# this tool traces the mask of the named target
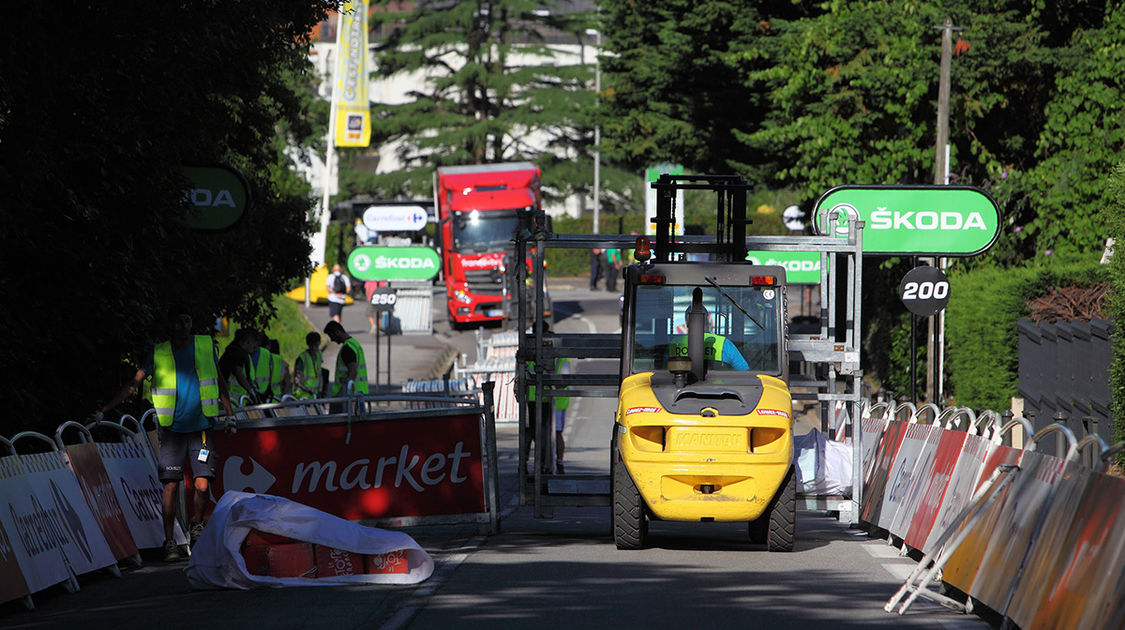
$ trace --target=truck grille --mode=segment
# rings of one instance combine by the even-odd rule
[[[501,283],[497,283],[493,278],[493,269],[486,269],[484,270],[466,270],[465,275],[469,290],[472,294],[491,296],[501,296],[503,292],[503,287]]]

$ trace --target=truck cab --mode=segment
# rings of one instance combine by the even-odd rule
[[[457,327],[504,320],[506,303],[510,300],[513,290],[510,269],[514,255],[513,236],[519,224],[518,212],[538,209],[541,204],[539,170],[532,163],[520,163],[439,167],[435,174],[435,198],[440,234],[443,276],[446,286],[449,321]]]

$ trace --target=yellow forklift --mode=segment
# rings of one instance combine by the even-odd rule
[[[608,476],[555,473],[549,420],[536,404],[521,406],[520,503],[535,505],[535,517],[550,517],[554,506],[611,506],[614,543],[621,549],[644,548],[649,520],[700,522],[747,522],[750,540],[772,551],[791,551],[795,545],[797,505],[855,517],[857,497],[803,497],[798,492],[793,449],[793,399],[800,398],[828,403],[845,402],[855,409],[859,400],[858,334],[861,257],[860,223],[840,238],[800,236],[746,237],[748,185],[739,175],[663,175],[651,185],[657,195],[654,237],[553,234],[532,217],[516,239],[518,249],[635,247],[635,263],[625,268],[621,334],[557,334],[549,331],[539,315],[543,301],[540,278],[531,278],[531,291],[520,300],[521,333],[516,385],[518,392],[533,386],[544,395],[616,397]],[[789,336],[785,267],[748,263],[748,243],[757,249],[821,252],[821,325],[818,334]],[[675,236],[677,192],[692,189],[716,192],[716,236]],[[553,374],[550,366],[557,358],[618,359],[617,374]],[[532,427],[538,427],[535,453],[527,445]],[[792,379],[800,382],[800,391],[791,392]],[[526,468],[532,458],[541,465]]]

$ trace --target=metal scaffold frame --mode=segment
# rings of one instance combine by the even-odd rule
[[[846,406],[851,424],[853,495],[804,496],[806,508],[839,512],[841,520],[858,521],[862,482],[861,431],[856,430],[862,403],[862,372],[860,367],[862,272],[862,222],[848,216],[847,230],[824,236],[746,236],[746,223],[734,225],[722,221],[724,207],[745,207],[749,186],[738,176],[663,176],[651,185],[658,193],[654,255],[655,261],[681,260],[688,254],[706,254],[721,260],[743,260],[748,250],[820,253],[820,331],[815,334],[789,334],[790,362],[801,362],[807,369],[792,374],[790,387],[814,390],[793,393],[793,398],[820,402],[822,431],[826,432],[837,402]],[[544,417],[541,404],[529,405],[524,394],[534,385],[538,399],[562,396],[617,398],[621,373],[560,375],[541,369],[531,371],[527,365],[553,366],[555,359],[621,359],[621,334],[560,334],[544,330],[544,257],[546,248],[580,249],[607,248],[631,249],[636,245],[637,235],[613,234],[553,234],[542,211],[523,211],[516,239],[516,260],[531,260],[532,265],[518,265],[517,279],[520,295],[517,306],[519,343],[515,385],[519,399],[520,504],[534,506],[535,517],[550,517],[554,506],[610,506],[609,475],[555,475],[552,418]],[[683,236],[671,234],[675,219],[675,191],[687,188],[717,191],[718,228],[716,236]],[[535,457],[530,454],[530,421],[535,425]],[[612,421],[607,418],[607,445]],[[833,226],[834,213],[824,217]]]

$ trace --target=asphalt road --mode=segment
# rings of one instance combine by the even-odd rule
[[[903,617],[883,612],[882,607],[915,564],[887,544],[822,513],[799,511],[797,548],[793,553],[772,553],[748,541],[745,524],[653,523],[649,548],[639,551],[617,551],[610,536],[609,508],[558,508],[551,519],[533,519],[531,508],[516,505],[516,426],[507,424],[497,428],[503,512],[502,533],[488,538],[467,527],[432,527],[409,530],[436,561],[435,575],[421,585],[240,591],[191,591],[182,572],[184,564],[163,565],[156,554],[146,555],[145,567],[124,569],[119,579],[104,573],[81,577],[81,591],[67,594],[60,586],[34,596],[38,609],[26,612],[16,601],[0,606],[0,626],[7,628],[238,628],[518,628],[682,628],[705,627],[803,628],[987,628],[984,622],[920,601]],[[566,435],[568,473],[608,473],[608,437],[615,404],[609,398],[573,400]],[[553,286],[557,332],[612,332],[618,329],[616,294]],[[435,321],[434,337],[395,338],[396,351],[409,352],[410,344],[431,348],[452,345],[471,353],[474,333],[449,331],[444,321]],[[590,361],[576,365],[577,370],[605,371]]]

